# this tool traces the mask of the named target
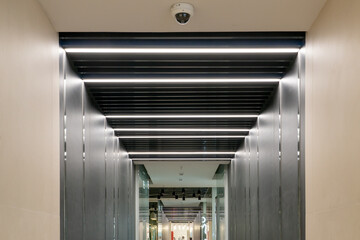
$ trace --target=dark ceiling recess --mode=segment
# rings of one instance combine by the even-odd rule
[[[199,78],[203,79],[216,78],[226,79],[231,78],[282,78],[296,58],[297,53],[217,54],[198,54],[190,53],[176,54],[162,53],[150,54],[138,53],[134,54],[114,53],[68,53],[68,57],[75,71],[84,79],[110,79],[114,78],[137,79],[167,79],[170,83],[162,84],[145,84],[86,83],[87,90],[93,98],[101,111],[106,115],[163,114],[260,114],[269,98],[277,87],[278,83],[247,83],[185,84],[171,83],[172,79],[180,78],[185,79]],[[60,45],[65,48],[249,48],[301,48],[304,44],[305,34],[301,32],[255,33],[230,33],[60,33]],[[128,151],[235,151],[243,140],[238,138],[205,138],[201,139],[121,139]],[[251,116],[250,118],[218,118],[196,119],[190,118],[146,119],[108,119],[109,124],[115,128],[251,128],[257,119]],[[178,135],[191,134],[184,132],[126,132],[118,131],[117,136],[153,135]],[[239,135],[239,133],[226,132],[218,133],[201,132],[197,135]],[[247,135],[244,131],[241,135]]]
[[[183,196],[183,194],[186,198],[196,198],[197,200],[198,195],[205,198],[211,198],[212,194],[212,189],[210,188],[203,188],[205,187],[197,188],[192,187],[194,188],[189,187],[185,188],[168,188],[150,187],[149,194],[149,198],[156,199],[159,195],[162,195],[161,198],[174,198],[174,194],[173,194],[175,191],[175,195]],[[163,193],[161,194],[161,190],[163,190]],[[193,195],[195,192],[195,197]]]

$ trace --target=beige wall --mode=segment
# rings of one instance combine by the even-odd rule
[[[329,0],[307,35],[306,93],[306,184],[307,240],[351,240],[360,239],[360,0]]]
[[[59,239],[59,115],[58,36],[36,0],[0,0],[0,159],[0,239],[5,240],[46,240]]]

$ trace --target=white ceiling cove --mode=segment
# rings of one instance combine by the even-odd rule
[[[195,8],[195,12],[189,23],[184,26],[178,25],[170,14],[170,8],[172,4],[182,1],[156,0],[38,0],[46,11],[56,30],[60,32],[70,31],[71,32],[193,32],[212,31],[216,32],[227,31],[304,31],[308,30],[326,1],[326,0],[209,0],[190,0],[185,2],[192,3]]]
[[[216,186],[216,180],[213,180],[214,175],[220,163],[212,162],[149,162],[144,164],[151,179],[154,184],[149,187],[212,187]],[[180,175],[181,172],[184,175]]]

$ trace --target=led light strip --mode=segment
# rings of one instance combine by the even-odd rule
[[[211,138],[244,138],[247,136],[241,136],[217,135],[219,136],[214,135],[202,136],[198,136],[194,135],[190,136],[183,135],[179,136],[172,136],[168,135],[170,136],[120,136],[117,138],[124,139],[192,139]]]
[[[235,154],[235,152],[128,152],[129,155],[226,155]]]
[[[82,80],[86,83],[277,83],[281,80],[279,79],[264,79],[266,78],[260,79],[230,79],[226,78],[220,79],[181,79],[177,78],[161,79],[150,79],[152,78],[144,79],[138,79],[134,78],[134,79],[130,78],[132,79],[84,79]]]
[[[246,132],[250,130],[251,129],[205,129],[187,128],[116,128],[113,130],[118,131],[128,131],[126,132],[133,131],[140,131],[159,132]]]
[[[163,157],[161,158],[132,158],[133,161],[230,161],[233,159],[231,158],[215,158],[211,157],[205,158],[187,158],[189,157],[183,158],[173,158]]]
[[[155,119],[174,118],[182,118],[180,119],[187,118],[256,118],[259,116],[257,115],[107,115],[106,118],[111,119]]]
[[[255,54],[278,53],[295,53],[299,52],[299,48],[66,48],[65,51],[69,53],[108,53],[131,54],[191,54],[246,54],[244,53],[251,54]]]

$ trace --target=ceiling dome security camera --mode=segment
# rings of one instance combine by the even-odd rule
[[[190,19],[191,15],[192,17],[194,13],[194,6],[188,3],[177,3],[171,6],[171,13],[175,18],[177,22],[181,25],[184,25],[188,23]]]

